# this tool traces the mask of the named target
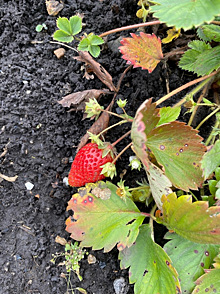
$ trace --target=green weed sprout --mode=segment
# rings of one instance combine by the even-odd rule
[[[74,40],[78,40],[79,44],[77,49],[80,51],[87,51],[94,57],[98,57],[100,53],[100,49],[99,45],[103,44],[104,42],[102,38],[92,33],[88,34],[89,35],[85,34],[82,38],[75,37],[75,35],[79,34],[82,30],[82,18],[76,15],[74,16],[73,16],[68,19],[65,17],[59,17],[57,20],[57,26],[59,29],[53,35],[53,39],[60,42],[69,43],[73,41]]]

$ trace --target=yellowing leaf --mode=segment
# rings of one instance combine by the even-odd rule
[[[180,35],[180,33],[181,29],[177,30],[176,29],[174,26],[173,28],[168,30],[167,33],[167,37],[163,39],[162,38],[162,43],[164,44],[169,43],[174,39],[178,38]]]
[[[66,222],[66,230],[70,233],[72,238],[78,241],[82,241],[81,244],[82,247],[91,247],[95,250],[104,248],[105,253],[109,251],[117,244],[118,249],[121,250],[132,245],[135,241],[139,232],[139,227],[145,218],[131,199],[127,198],[125,201],[116,194],[117,187],[111,183],[98,182],[97,184],[89,185],[84,188],[79,189],[79,193],[73,195],[71,200],[69,201],[67,209],[75,211],[73,217],[69,217]],[[111,195],[109,199],[105,200],[98,198],[90,191],[92,186],[111,190]]]
[[[167,196],[164,195],[162,198],[163,206],[163,216],[158,215],[157,217],[158,221],[166,225],[168,229],[175,232],[181,236],[190,240],[197,243],[208,244],[220,244],[220,206],[215,206],[209,207],[209,202],[205,201],[197,201],[192,203],[192,197],[188,195],[177,198],[176,193],[172,193]]]
[[[170,293],[174,294],[181,293],[180,286],[177,273],[173,266],[171,261],[169,257],[165,251],[157,244],[152,240],[151,235],[151,231],[150,226],[145,224],[140,227],[140,232],[135,243],[129,248],[126,247],[124,250],[119,253],[119,258],[121,261],[121,268],[126,268],[130,267],[129,272],[129,280],[131,284],[135,283],[134,288],[134,293],[141,294],[166,294]]]
[[[119,47],[120,52],[123,54],[122,58],[126,60],[128,64],[133,64],[134,68],[138,67],[142,67],[142,69],[147,69],[151,73],[156,67],[158,63],[162,60],[163,56],[161,46],[161,40],[154,35],[146,34],[140,31],[140,36],[135,34],[131,34],[132,38],[125,38],[121,40],[121,44],[124,45]]]

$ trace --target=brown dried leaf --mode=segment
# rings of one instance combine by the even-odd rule
[[[0,178],[1,178],[9,182],[13,182],[19,177],[17,175],[13,177],[9,177],[0,173]]]
[[[89,138],[89,136],[88,132],[90,132],[94,134],[98,134],[102,131],[108,127],[109,121],[109,114],[105,112],[104,111],[101,115],[94,123],[90,128],[86,134],[82,137],[79,144],[77,148],[77,152],[86,144]]]
[[[58,235],[57,235],[55,239],[55,242],[61,245],[65,246],[67,243],[66,239],[61,237]]]
[[[63,1],[47,0],[46,1],[46,5],[47,11],[49,15],[56,16],[64,7],[64,5]]]
[[[106,89],[101,90],[91,89],[92,90],[87,90],[74,93],[68,95],[62,98],[64,99],[61,100],[57,102],[62,105],[64,107],[73,107],[73,110],[77,111],[81,110],[84,111],[85,107],[85,102],[88,102],[90,98],[94,98],[98,99],[101,94],[106,94],[110,92]]]
[[[96,62],[91,56],[88,52],[80,51],[79,52],[79,56],[73,58],[75,59],[86,63],[86,69],[87,73],[92,72],[94,72],[101,81],[112,91],[116,91],[116,87],[114,85],[112,81],[112,77],[111,76],[100,63]]]

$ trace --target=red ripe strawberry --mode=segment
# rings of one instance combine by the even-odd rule
[[[106,156],[102,158],[103,149],[99,149],[97,143],[88,143],[77,153],[75,158],[72,164],[70,172],[68,178],[69,185],[73,187],[79,187],[83,186],[87,183],[93,183],[100,180],[104,179],[106,177],[102,174],[100,174],[103,169],[99,167],[109,162],[112,162],[114,158],[109,152]]]

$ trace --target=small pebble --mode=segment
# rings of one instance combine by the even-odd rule
[[[33,189],[34,186],[35,185],[30,182],[26,182],[25,185],[26,189],[30,191]]]
[[[59,48],[55,50],[54,49],[54,53],[58,59],[62,58],[63,57],[65,53],[65,49],[63,48]]]
[[[93,264],[96,263],[96,257],[91,254],[89,254],[87,259],[89,264]]]
[[[126,287],[126,283],[124,278],[122,277],[119,278],[115,280],[114,279],[113,286],[116,294],[126,294],[128,291],[128,287]]]
[[[68,179],[68,177],[64,177],[63,179],[63,183],[65,186],[69,186]]]

